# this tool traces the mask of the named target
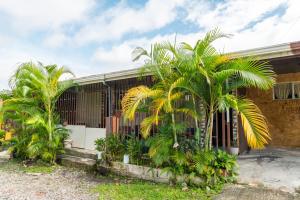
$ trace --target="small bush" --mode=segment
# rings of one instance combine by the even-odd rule
[[[104,152],[102,155],[105,161],[111,162],[112,161],[121,161],[123,158],[124,153],[125,155],[126,149],[125,138],[118,134],[112,134],[114,133],[110,134],[105,138],[101,139],[97,139],[95,142],[96,146],[96,150]]]
[[[234,181],[237,174],[236,171],[236,157],[225,152],[220,150],[216,151],[200,151],[196,153],[193,157],[193,161],[194,165],[192,165],[192,167],[195,171],[197,175],[201,177],[205,180],[207,185],[212,186],[216,184],[221,182],[222,183],[230,182]]]
[[[147,154],[148,150],[145,144],[144,140],[142,140],[136,137],[132,136],[127,140],[126,145],[127,152],[129,155],[131,164],[135,164],[139,165],[140,164],[144,165],[145,164],[149,164],[149,157]]]

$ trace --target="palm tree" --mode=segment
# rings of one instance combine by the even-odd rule
[[[267,124],[265,119],[260,110],[251,100],[231,94],[231,92],[241,88],[253,87],[264,90],[270,89],[275,82],[275,74],[267,62],[258,60],[251,58],[241,58],[233,59],[228,55],[220,54],[211,44],[219,38],[228,37],[228,35],[222,34],[218,29],[214,29],[206,34],[204,38],[198,41],[194,47],[186,43],[182,43],[176,57],[180,64],[176,66],[177,71],[181,72],[182,76],[174,82],[169,93],[169,96],[179,88],[188,90],[191,94],[199,98],[202,103],[198,106],[203,106],[206,112],[205,148],[210,150],[212,142],[213,118],[214,114],[218,111],[223,112],[230,109],[234,109],[239,113],[247,140],[250,147],[255,148],[263,148],[270,138]]]
[[[138,60],[142,56],[146,56],[145,63],[142,73],[151,73],[153,76],[156,82],[152,88],[145,86],[141,86],[135,87],[127,91],[127,92],[122,100],[122,109],[125,118],[132,120],[139,107],[147,100],[150,100],[149,107],[152,112],[152,114],[141,122],[141,132],[144,137],[148,137],[152,126],[154,124],[158,125],[158,121],[162,121],[163,116],[169,116],[172,126],[174,144],[174,148],[178,147],[177,135],[180,128],[178,128],[175,117],[177,113],[193,113],[195,118],[196,116],[195,112],[189,107],[187,102],[179,106],[178,102],[185,94],[180,91],[177,91],[170,95],[169,94],[170,88],[174,82],[174,81],[178,79],[178,74],[173,71],[174,58],[170,56],[170,52],[174,51],[172,44],[168,42],[161,44],[156,44],[152,45],[150,53],[139,47],[133,51],[133,61]]]
[[[68,89],[74,86],[73,80],[61,81],[62,76],[67,75],[73,75],[71,71],[64,67],[58,67],[54,65],[45,66],[40,63],[36,64],[29,62],[20,65],[15,73],[10,80],[10,85],[12,93],[12,96],[4,101],[2,111],[7,118],[12,118],[21,124],[23,132],[30,136],[30,139],[27,150],[29,157],[34,157],[41,156],[42,158],[51,162],[55,162],[56,158],[57,149],[61,147],[62,138],[66,135],[66,130],[57,126],[59,120],[55,110],[56,103],[61,94]],[[28,140],[28,137],[22,137],[18,137]]]
[[[270,89],[273,85],[275,81],[275,74],[266,61],[259,61],[253,58],[242,58],[232,59],[229,55],[221,54],[213,47],[212,43],[219,38],[228,37],[228,35],[220,33],[219,29],[214,29],[206,34],[204,38],[198,41],[194,47],[186,43],[176,46],[169,43],[155,44],[149,53],[144,49],[139,47],[133,52],[134,60],[138,60],[142,55],[147,57],[145,66],[151,69],[151,73],[166,86],[163,91],[168,93],[167,96],[168,100],[164,99],[164,104],[160,104],[163,108],[167,108],[175,113],[174,100],[174,95],[178,94],[181,97],[187,94],[191,96],[193,101],[191,109],[180,109],[194,117],[198,138],[200,138],[199,129],[199,121],[203,112],[206,120],[205,137],[205,149],[211,149],[213,124],[213,116],[218,111],[223,112],[233,108],[239,113],[247,140],[250,147],[255,148],[262,148],[267,144],[270,137],[266,121],[260,110],[251,100],[233,95],[232,92],[240,88],[254,87],[264,90]],[[123,107],[124,113],[130,112],[134,113],[137,107],[142,101],[143,97],[148,98],[146,94],[142,95],[132,89],[124,100],[124,106],[129,98],[133,102]],[[165,98],[166,95],[155,93],[155,94]],[[163,79],[167,77],[168,82]],[[135,101],[137,105],[133,106]],[[142,99],[136,98],[132,97],[139,97]]]

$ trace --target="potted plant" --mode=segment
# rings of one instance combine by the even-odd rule
[[[100,138],[95,141],[95,142],[97,153],[97,157],[100,161],[102,159],[102,155],[104,151],[105,153],[106,146],[106,142],[105,138]]]
[[[129,164],[129,154],[125,153],[123,157],[123,163],[125,164]]]
[[[234,139],[233,137],[232,145],[233,146],[229,147],[229,153],[233,155],[238,155],[239,154],[239,150],[237,137],[235,137]]]

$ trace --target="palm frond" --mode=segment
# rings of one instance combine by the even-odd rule
[[[137,47],[133,50],[132,55],[132,61],[136,61],[142,56],[149,56],[148,52],[144,49],[141,47]]]
[[[129,89],[125,95],[122,100],[122,110],[124,114],[124,117],[128,119],[133,119],[134,117],[134,115],[138,107],[145,99],[161,94],[163,92],[160,90],[153,90],[146,86],[139,86],[137,87],[136,87]]]
[[[243,125],[245,135],[248,142],[248,144],[251,148],[258,149],[264,148],[265,146],[271,138],[266,120],[259,108],[251,101],[247,99],[239,99],[237,102],[237,108],[239,113],[241,117],[242,127]]]
[[[156,116],[152,116],[154,115],[147,117],[144,119],[143,120],[140,125],[141,127],[141,133],[144,138],[147,138],[148,137],[153,126],[154,125],[155,125],[157,119]]]

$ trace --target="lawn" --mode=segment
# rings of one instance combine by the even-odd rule
[[[183,191],[182,187],[176,186],[171,186],[164,184],[160,184],[149,182],[135,180],[133,181],[125,182],[119,183],[119,182],[103,184],[98,185],[95,190],[99,195],[99,200],[115,199],[122,200],[128,199],[133,200],[156,200],[160,199],[165,200],[174,200],[185,199],[194,200],[210,199],[214,194],[213,192],[209,193],[201,189],[197,188],[192,188]]]

